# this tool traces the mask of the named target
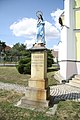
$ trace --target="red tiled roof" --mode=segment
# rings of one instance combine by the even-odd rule
[[[5,49],[5,51],[8,51],[12,49],[10,46],[6,46]]]
[[[53,48],[52,51],[52,55],[57,58],[58,58],[58,51],[55,51]]]

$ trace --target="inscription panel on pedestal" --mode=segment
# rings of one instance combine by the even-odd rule
[[[45,65],[44,64],[46,63],[43,63],[47,61],[44,61],[45,55],[44,57],[44,53],[33,53],[31,57],[31,78],[40,79],[44,79],[44,74],[45,72],[44,71],[45,67],[44,69]]]

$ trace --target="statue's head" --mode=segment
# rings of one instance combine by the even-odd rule
[[[39,19],[43,20],[43,16],[42,18],[43,13],[41,11],[37,11],[36,14],[36,15],[38,18]]]

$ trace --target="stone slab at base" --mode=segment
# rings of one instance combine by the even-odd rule
[[[50,88],[49,87],[46,89],[40,89],[28,87],[27,86],[25,96],[21,98],[21,99],[17,104],[16,106],[24,108],[28,108],[29,110],[29,106],[31,108],[48,108],[49,104],[49,101],[47,100],[49,97],[50,93],[48,92],[50,92]]]
[[[48,106],[49,102],[50,101],[44,100],[45,101],[41,100],[36,101],[38,100],[30,100],[25,97],[24,97],[22,98],[21,99],[17,104],[16,106],[24,108],[29,108],[27,109],[32,108],[41,108],[39,109],[44,108],[48,108],[49,104]]]

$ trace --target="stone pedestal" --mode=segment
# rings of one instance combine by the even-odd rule
[[[20,106],[22,105],[24,107],[29,107],[29,106],[37,108],[44,107],[48,107],[48,100],[50,93],[49,87],[48,86],[47,71],[47,49],[43,46],[39,46],[37,47],[33,47],[31,50],[31,77],[29,81],[28,82],[28,87],[26,88],[26,92],[24,97],[20,100],[19,105]]]

